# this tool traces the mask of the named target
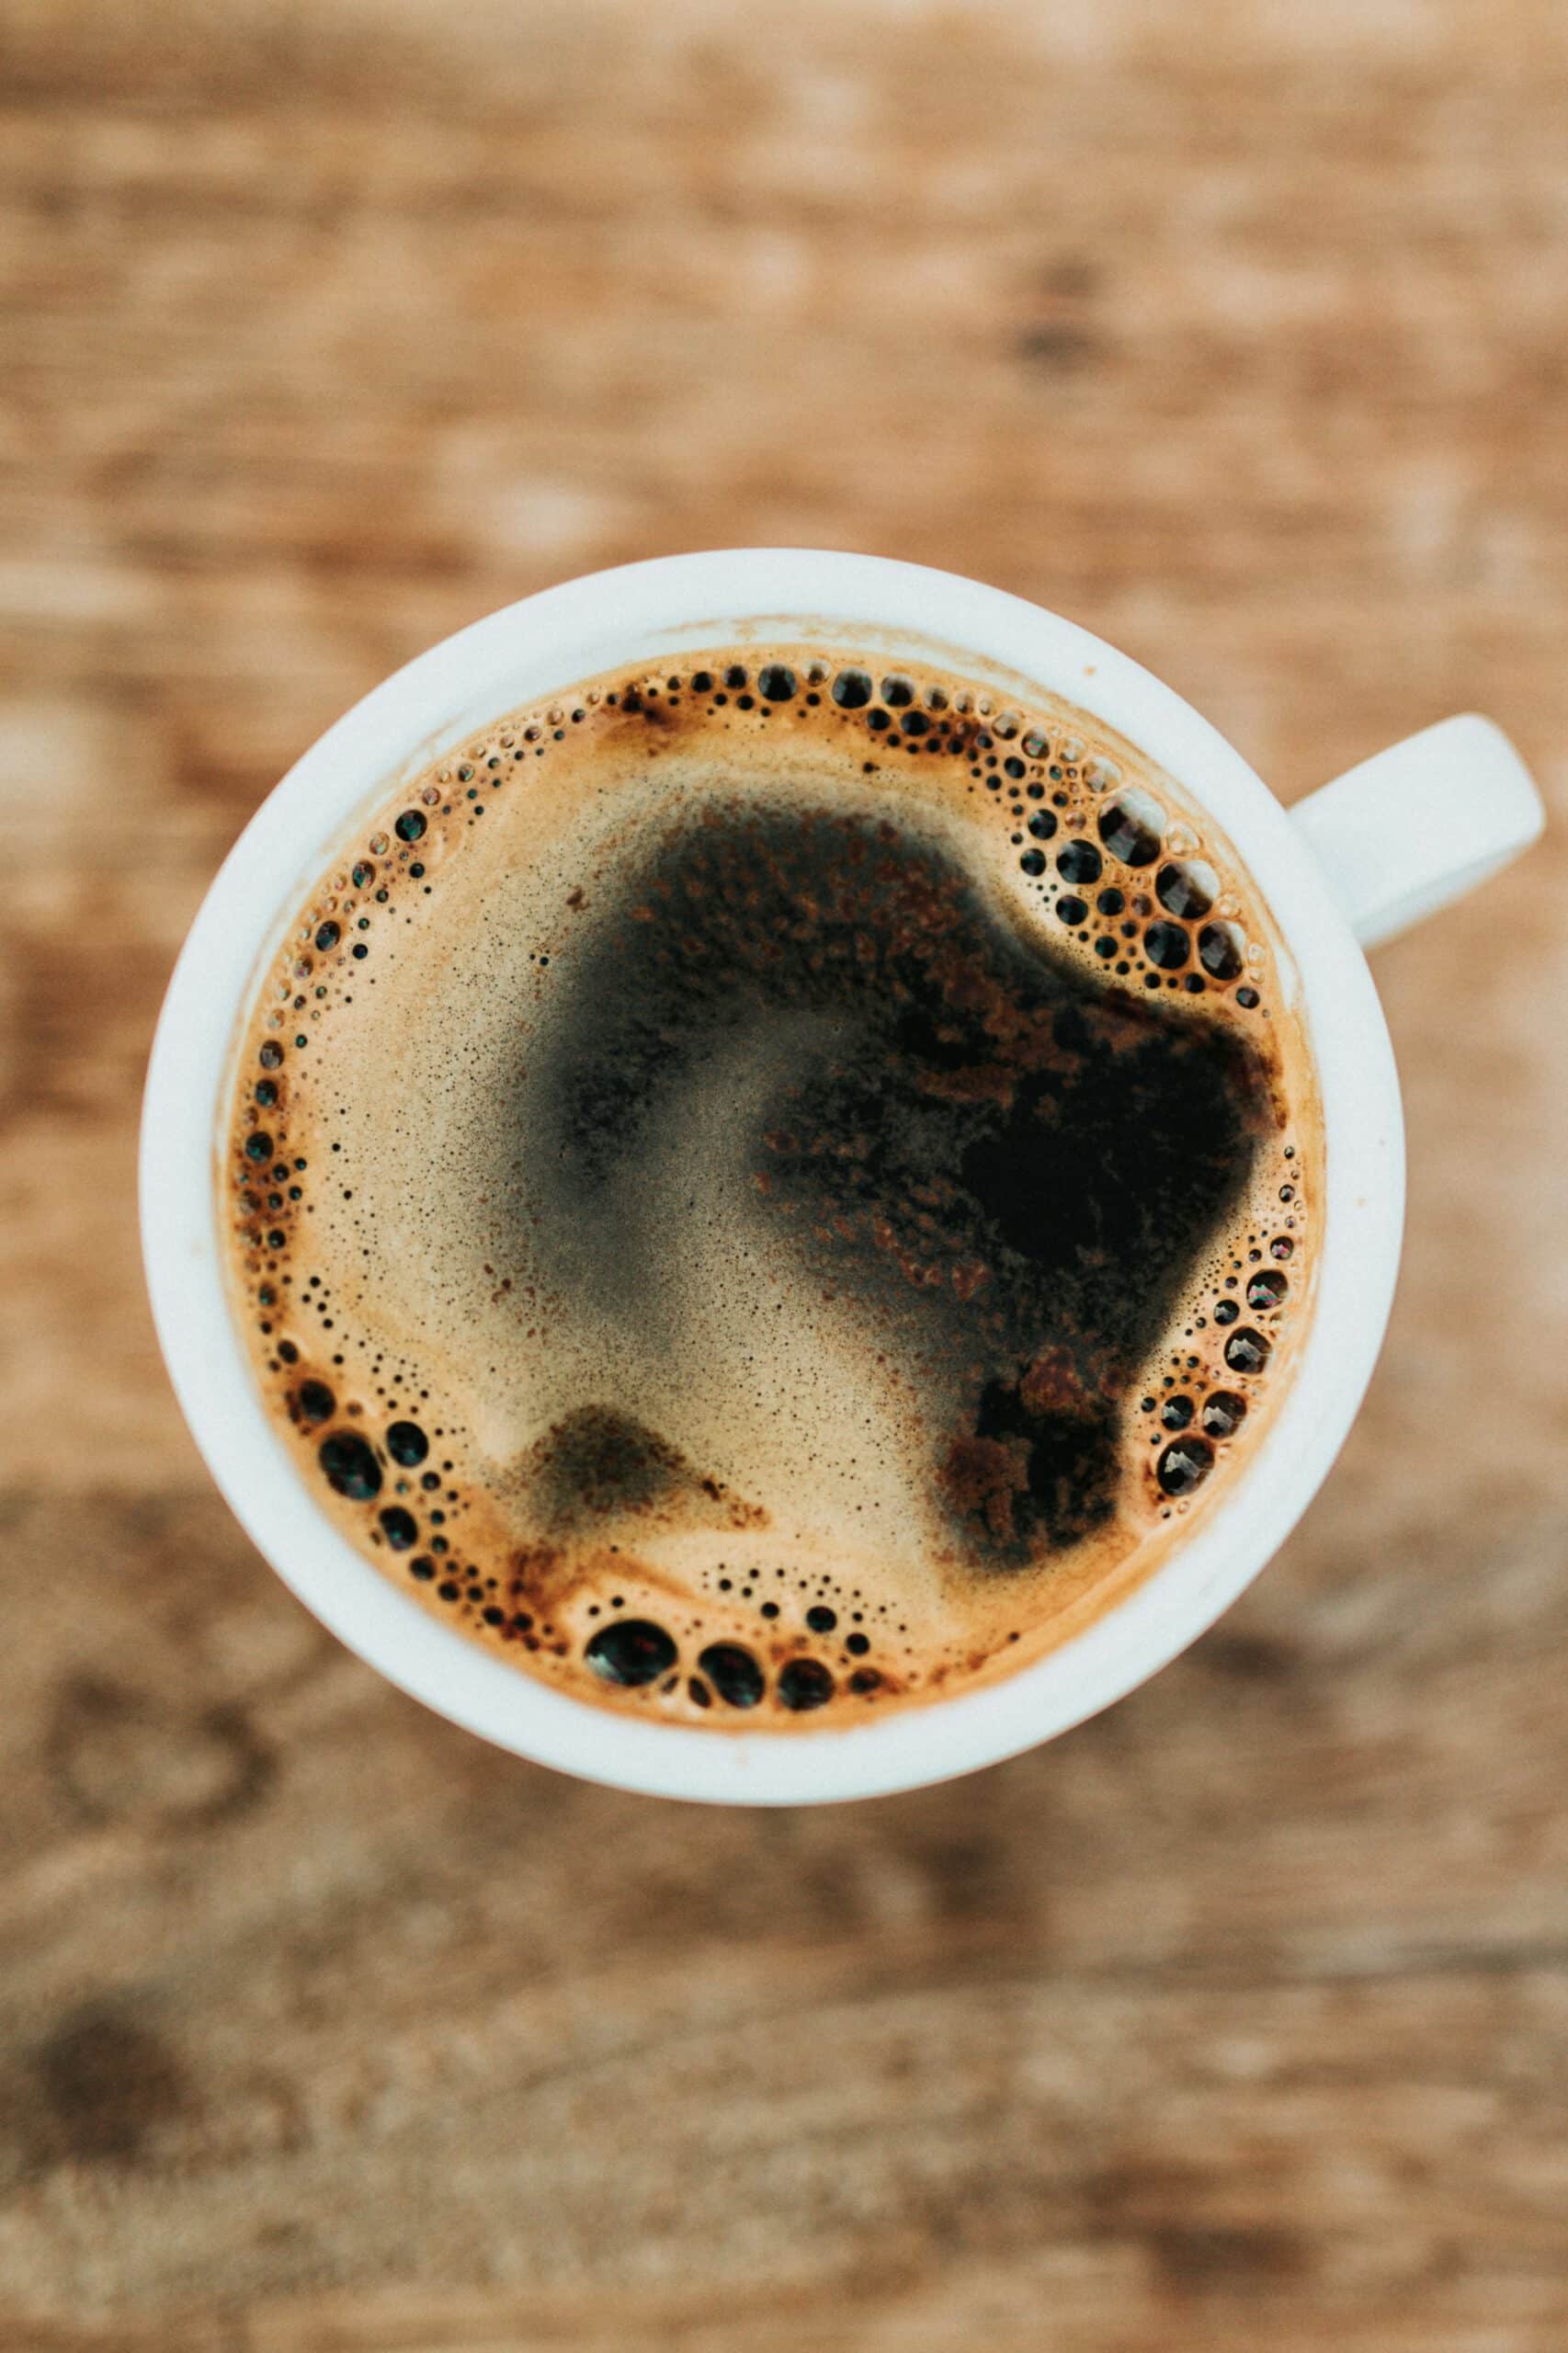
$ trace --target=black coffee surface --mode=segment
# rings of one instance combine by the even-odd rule
[[[719,652],[655,675],[601,678],[499,721],[390,793],[289,915],[235,1057],[223,1177],[233,1296],[263,1395],[323,1511],[413,1602],[576,1698],[707,1730],[782,1733],[863,1722],[1024,1667],[1131,1590],[1235,1485],[1266,1438],[1310,1315],[1322,1158],[1312,1066],[1266,914],[1224,840],[1136,753],[1063,704],[1013,702],[971,680],[784,647]]]
[[[867,1330],[894,1336],[923,1387],[934,1489],[974,1563],[1000,1569],[1082,1540],[1114,1514],[1128,1392],[1169,1319],[1179,1285],[1245,1187],[1273,1110],[1267,1067],[1233,1029],[1118,991],[1023,930],[944,842],[885,819],[718,798],[628,869],[621,904],[572,964],[534,1059],[528,1163],[547,1265],[556,1233],[567,1235],[575,1276],[628,1328],[660,1317],[646,1279],[654,1256],[625,1212],[653,1181],[643,1165],[650,1131],[722,1086],[737,1055],[767,1081],[744,1108],[738,1213],[783,1228],[801,1286],[848,1293]],[[653,1469],[645,1443],[621,1437],[619,1458],[633,1481]],[[583,1462],[581,1494],[603,1474]]]

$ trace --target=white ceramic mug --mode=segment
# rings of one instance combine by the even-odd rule
[[[205,899],[172,979],[152,1055],[142,1140],[142,1212],[147,1272],[159,1335],[176,1389],[199,1448],[247,1533],[299,1597],[362,1658],[434,1709],[506,1748],[562,1769],[631,1790],[713,1802],[804,1802],[890,1793],[989,1764],[1060,1733],[1123,1695],[1192,1642],[1239,1595],[1282,1542],[1328,1471],[1359,1405],[1381,1344],[1395,1280],[1403,1218],[1403,1130],[1397,1078],[1381,1010],[1361,951],[1477,884],[1536,838],[1543,814],[1530,778],[1499,730],[1473,715],[1448,720],[1374,757],[1286,813],[1239,755],[1182,699],[1125,656],[1067,621],[996,590],[926,568],[848,554],[749,550],[667,558],[575,580],[494,614],[435,647],[373,690],[305,754],[246,826]],[[1017,692],[1019,677],[1090,712],[1141,749],[1220,824],[1266,899],[1287,949],[1315,1056],[1324,1126],[1326,1199],[1316,1310],[1280,1410],[1245,1472],[1137,1590],[1075,1638],[997,1684],[853,1727],[719,1733],[634,1721],[550,1688],[441,1625],[353,1550],[314,1502],[255,1386],[226,1299],[217,1182],[223,1080],[259,967],[315,876],[395,783],[506,710],[608,669],[741,641],[810,642],[933,665]]]

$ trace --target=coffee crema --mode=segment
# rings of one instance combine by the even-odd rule
[[[221,1164],[231,1295],[262,1392],[312,1493],[360,1552],[436,1614],[557,1688],[658,1721],[736,1730],[859,1722],[1014,1672],[1126,1596],[1244,1470],[1310,1317],[1323,1153],[1311,1062],[1267,912],[1227,843],[1136,750],[1069,705],[926,670],[782,645],[733,648],[597,679],[498,721],[390,795],[302,899],[262,974],[236,1050]]]

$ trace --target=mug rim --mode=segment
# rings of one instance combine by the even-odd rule
[[[1053,1737],[1126,1694],[1193,1642],[1251,1582],[1283,1541],[1327,1472],[1360,1405],[1391,1308],[1403,1221],[1403,1138],[1397,1076],[1382,1011],[1366,962],[1304,837],[1238,751],[1172,688],[1080,626],[1012,595],[947,573],[882,558],[798,549],[743,549],[663,557],[580,577],[502,608],[436,644],[375,687],[309,747],[256,810],[210,886],[176,962],[156,1029],[144,1098],[140,1155],[142,1248],[159,1343],[187,1425],[222,1494],[260,1552],[301,1601],[358,1655],[426,1706],[514,1753],[620,1789],[722,1803],[797,1803],[886,1794],[972,1771]],[[630,661],[787,631],[890,651],[899,644],[983,676],[1001,670],[1076,705],[1127,739],[1223,828],[1259,890],[1293,964],[1319,1089],[1324,1131],[1324,1221],[1311,1324],[1271,1427],[1232,1491],[1130,1591],[1078,1633],[995,1683],[854,1725],[722,1733],[627,1718],[551,1688],[434,1619],[353,1548],[312,1497],[255,1382],[227,1298],[219,1217],[219,1113],[238,1027],[264,953],[358,809],[501,712]]]

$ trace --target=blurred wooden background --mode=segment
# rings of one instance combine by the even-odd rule
[[[1290,796],[1453,707],[1493,711],[1568,800],[1568,19],[1555,0],[1143,0],[782,10],[421,0],[0,0],[0,627],[3,1597],[0,1722],[0,2341],[9,2353],[497,2353],[504,2347],[1040,2353],[1559,2353],[1568,2339],[1568,1056],[1563,835],[1520,876],[1378,960],[1409,1092],[1413,1187],[1406,1279],[1372,1399],[1336,1474],[1285,1556],[1186,1662],[1055,1747],[950,1788],[836,1812],[728,1815],[622,1798],[496,1756],[378,1683],[288,1598],[216,1500],[166,1392],[143,1304],[132,1224],[132,1129],[152,1020],[178,939],[223,848],[296,751],[390,666],[483,610],[584,568],[666,550],[769,540],[874,550],[970,571],[1074,615],[1187,691]]]

